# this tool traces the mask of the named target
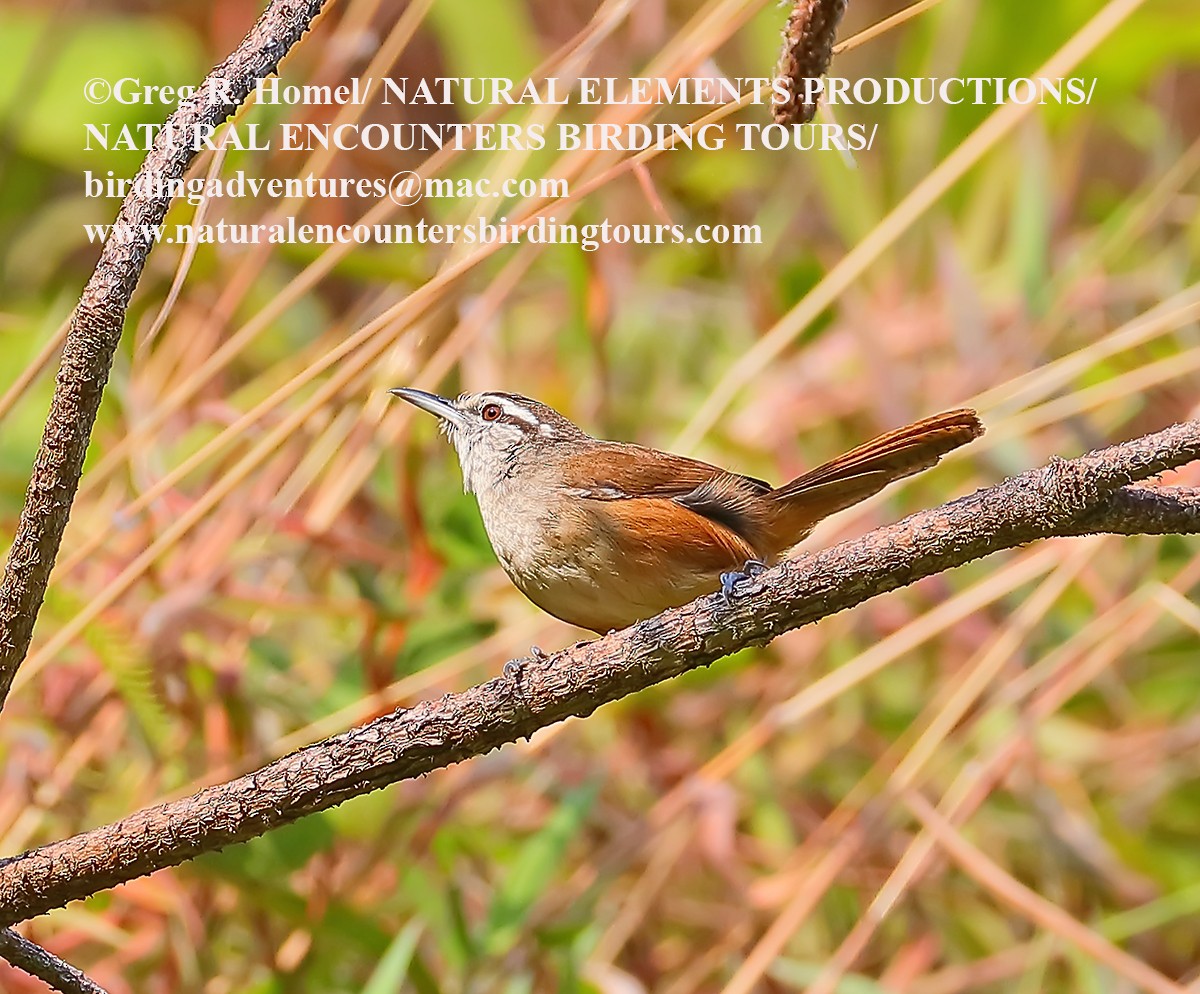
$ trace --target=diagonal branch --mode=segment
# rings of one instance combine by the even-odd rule
[[[567,717],[588,715],[601,705],[858,604],[871,597],[990,554],[1044,538],[1104,532],[1123,534],[1200,533],[1200,491],[1129,486],[1200,457],[1200,422],[1190,422],[1069,461],[1061,460],[830,548],[785,562],[757,577],[731,606],[714,594],[595,641],[505,666],[506,675],[462,692],[396,712],[286,756],[257,771],[182,799],[143,810],[116,823],[0,861],[0,926],[14,923],[115,885],[257,835],[350,798],[486,752]]]
[[[20,520],[0,585],[0,708],[4,703],[17,670],[26,653],[79,482],[84,459],[129,304],[151,248],[150,240],[109,237],[71,319],[51,405]],[[182,177],[196,153],[196,128],[216,128],[246,99],[258,80],[275,71],[283,57],[307,30],[326,0],[274,0],[228,59],[209,74],[193,96],[182,102],[159,132],[140,169],[133,189],[121,205],[114,227],[134,234],[163,221],[171,200],[169,183]]]
[[[0,933],[0,956],[15,967],[41,980],[60,994],[106,994],[105,990],[73,966],[11,929],[2,929]]]

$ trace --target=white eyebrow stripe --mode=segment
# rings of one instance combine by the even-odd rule
[[[539,425],[538,419],[529,411],[525,408],[514,402],[503,398],[495,398],[494,402],[498,403],[508,415],[534,428]]]

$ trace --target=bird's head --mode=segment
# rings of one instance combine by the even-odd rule
[[[465,490],[478,494],[481,488],[498,484],[509,477],[522,459],[535,458],[544,446],[568,439],[585,437],[581,429],[547,405],[522,395],[502,392],[465,393],[452,399],[412,388],[394,388],[390,393],[439,418],[441,428],[455,448],[462,467]]]

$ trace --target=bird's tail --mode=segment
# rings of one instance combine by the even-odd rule
[[[879,436],[772,491],[769,498],[780,503],[771,530],[780,551],[798,542],[823,518],[872,496],[890,483],[935,465],[942,456],[982,435],[985,430],[976,412],[970,409],[957,409],[938,414]]]

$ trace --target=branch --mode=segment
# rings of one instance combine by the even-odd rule
[[[847,0],[795,0],[783,33],[783,46],[776,69],[776,79],[787,83],[788,101],[772,105],[771,112],[776,123],[787,125],[808,123],[816,115],[817,103],[806,99],[809,81],[825,76],[833,55],[837,28],[847,7]]]
[[[4,703],[20,663],[25,657],[78,485],[84,459],[131,296],[139,280],[151,247],[149,241],[108,239],[72,317],[47,421],[35,462],[23,510],[0,585],[0,708]],[[134,187],[122,204],[114,226],[136,232],[162,222],[170,205],[168,182],[182,178],[196,153],[194,136],[197,126],[217,127],[244,101],[259,79],[270,74],[310,25],[326,0],[274,0],[228,59],[209,74],[193,96],[173,111],[141,166]]]
[[[587,716],[601,705],[858,604],[871,597],[990,554],[1043,538],[1093,533],[1164,534],[1200,532],[1200,490],[1135,488],[1128,485],[1200,458],[1200,422],[1190,422],[1069,461],[1062,460],[830,548],[781,563],[752,580],[731,606],[713,594],[592,642],[506,665],[504,676],[459,693],[393,713],[279,759],[257,771],[182,799],[143,810],[116,823],[0,861],[0,926],[18,922],[115,885],[238,842],[359,795],[489,751],[570,716]]]
[[[104,990],[79,970],[11,929],[2,929],[0,933],[0,956],[15,967],[43,981],[49,986],[62,994],[107,994]]]

